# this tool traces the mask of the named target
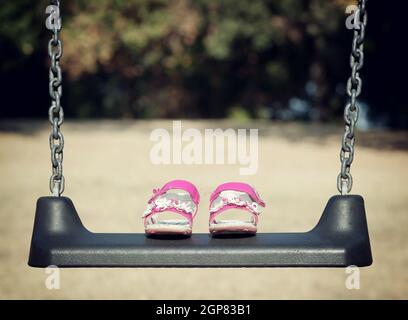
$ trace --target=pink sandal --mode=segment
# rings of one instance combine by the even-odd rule
[[[193,220],[197,212],[200,198],[197,188],[190,182],[183,180],[173,180],[164,185],[161,189],[153,189],[154,194],[148,202],[148,206],[142,217],[144,220],[144,225],[146,234],[152,234],[167,235],[172,234],[191,235],[192,231]],[[174,215],[174,213],[178,215],[179,219],[160,219],[164,216]]]
[[[245,183],[232,182],[222,184],[213,192],[210,198],[210,206],[209,210],[210,214],[209,225],[209,229],[212,234],[222,234],[237,233],[254,234],[257,232],[258,216],[261,212],[261,207],[265,207],[265,204],[253,187]],[[220,220],[216,218],[223,212],[224,216],[232,214],[234,219],[226,220]],[[242,219],[242,214],[247,212],[250,213],[251,219],[247,220],[237,219],[237,215]]]

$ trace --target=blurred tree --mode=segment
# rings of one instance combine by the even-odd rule
[[[295,96],[305,106],[306,118],[325,120],[341,114],[344,101],[344,85],[349,73],[349,59],[352,33],[344,28],[344,7],[356,1],[344,0],[252,0],[227,0],[219,1],[197,0],[102,0],[94,1],[61,1],[63,20],[62,38],[64,43],[63,69],[67,77],[64,84],[64,106],[68,115],[80,117],[223,117],[236,114],[258,117],[282,117]],[[0,10],[1,82],[13,83],[20,80],[13,76],[34,63],[41,66],[41,77],[46,79],[46,42],[49,35],[44,26],[44,10],[48,1],[17,0],[4,2]],[[44,84],[46,80],[35,82],[47,94]]]

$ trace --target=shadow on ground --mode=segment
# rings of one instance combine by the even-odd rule
[[[291,143],[296,143],[305,141],[317,144],[327,143],[328,140],[338,138],[340,143],[341,136],[343,132],[343,123],[334,124],[306,123],[301,122],[291,123],[268,121],[253,121],[239,122],[228,120],[181,120],[188,124],[188,127],[192,127],[203,130],[207,128],[212,129],[219,128],[224,129],[231,128],[235,129],[242,128],[248,129],[253,128],[258,128],[260,137],[267,137],[271,136],[284,139]],[[91,130],[106,130],[117,131],[131,129],[146,132],[147,127],[150,130],[158,127],[159,122],[163,128],[171,129],[171,121],[161,120],[86,120],[71,120],[67,119],[64,125],[69,127],[73,131],[81,130],[83,127],[87,127]],[[357,130],[357,140],[358,146],[386,150],[408,150],[408,131],[395,131],[384,129],[373,129],[363,132]],[[48,121],[32,120],[0,120],[0,133],[12,133],[26,135],[34,135],[40,131],[50,129],[50,125]]]

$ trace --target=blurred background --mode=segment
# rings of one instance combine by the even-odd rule
[[[264,0],[249,1],[237,0],[210,1],[202,0],[138,0],[132,1],[110,0],[88,1],[62,1],[64,55],[62,59],[64,78],[63,106],[67,117],[84,119],[95,118],[236,118],[323,121],[340,119],[345,100],[345,84],[350,72],[349,61],[352,33],[345,28],[345,7],[356,2],[351,0],[282,0],[278,1]],[[48,77],[48,60],[46,46],[50,35],[44,25],[46,1],[17,0],[3,2],[0,9],[0,84],[2,95],[0,117],[44,117],[49,101],[48,93],[44,86]],[[407,52],[400,44],[403,11],[384,7],[384,2],[370,1],[369,23],[365,47],[366,57],[363,72],[363,94],[360,101],[362,108],[360,126],[385,126],[391,128],[408,128],[408,116],[403,89],[406,83],[405,74],[401,68]]]
[[[193,0],[74,0],[61,2],[64,52],[62,57],[63,79],[62,104],[66,117],[62,130],[65,137],[64,168],[66,195],[72,198],[85,226],[94,232],[144,232],[140,216],[153,189],[174,178],[189,179],[199,187],[202,201],[193,232],[208,232],[207,199],[219,183],[238,180],[254,185],[268,205],[260,220],[259,232],[307,231],[316,224],[328,199],[337,192],[336,179],[340,169],[339,152],[344,126],[342,116],[346,100],[345,85],[350,73],[350,53],[353,32],[345,27],[345,7],[357,3],[352,0]],[[27,263],[36,199],[49,193],[48,180],[51,173],[48,112],[49,105],[47,44],[52,34],[45,28],[45,9],[49,1],[13,0],[0,3],[0,299],[106,299],[391,299],[408,299],[408,169],[408,115],[406,103],[407,51],[404,7],[382,1],[368,1],[364,67],[361,72],[363,80],[355,159],[352,168],[354,183],[353,193],[364,195],[369,225],[374,264],[360,270],[361,282],[359,291],[345,288],[345,269],[61,269],[61,290],[46,290],[44,269],[28,268]],[[257,175],[238,176],[238,165],[153,165],[149,159],[151,131],[156,128],[172,129],[172,119],[183,119],[182,128],[259,128],[259,166]]]

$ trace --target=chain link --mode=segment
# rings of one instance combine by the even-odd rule
[[[60,19],[59,14],[60,1],[52,0],[51,5],[58,8],[58,12],[51,11],[51,15],[56,14],[52,26],[48,25],[46,26],[53,33],[51,38],[48,43],[48,54],[50,58],[49,81],[49,92],[51,99],[51,105],[49,109],[49,120],[52,126],[52,131],[49,138],[49,141],[51,153],[52,173],[49,184],[51,193],[55,196],[59,196],[63,193],[65,186],[65,180],[63,174],[63,160],[64,138],[61,132],[60,128],[64,120],[64,113],[61,105],[62,87],[62,74],[60,64],[60,60],[63,53],[62,43],[59,37],[59,34],[61,27],[60,21],[55,19]]]
[[[357,97],[360,96],[362,87],[362,81],[359,72],[363,66],[364,58],[363,44],[367,22],[366,4],[367,0],[358,0],[358,10],[355,14],[355,18],[358,23],[355,24],[354,34],[350,59],[351,75],[347,82],[347,95],[349,96],[349,100],[346,105],[344,111],[345,130],[342,140],[342,145],[340,153],[341,169],[337,179],[337,187],[340,193],[343,195],[350,193],[353,185],[353,179],[350,172],[350,168],[354,158],[355,130],[355,126],[358,120],[359,108],[357,102]]]

